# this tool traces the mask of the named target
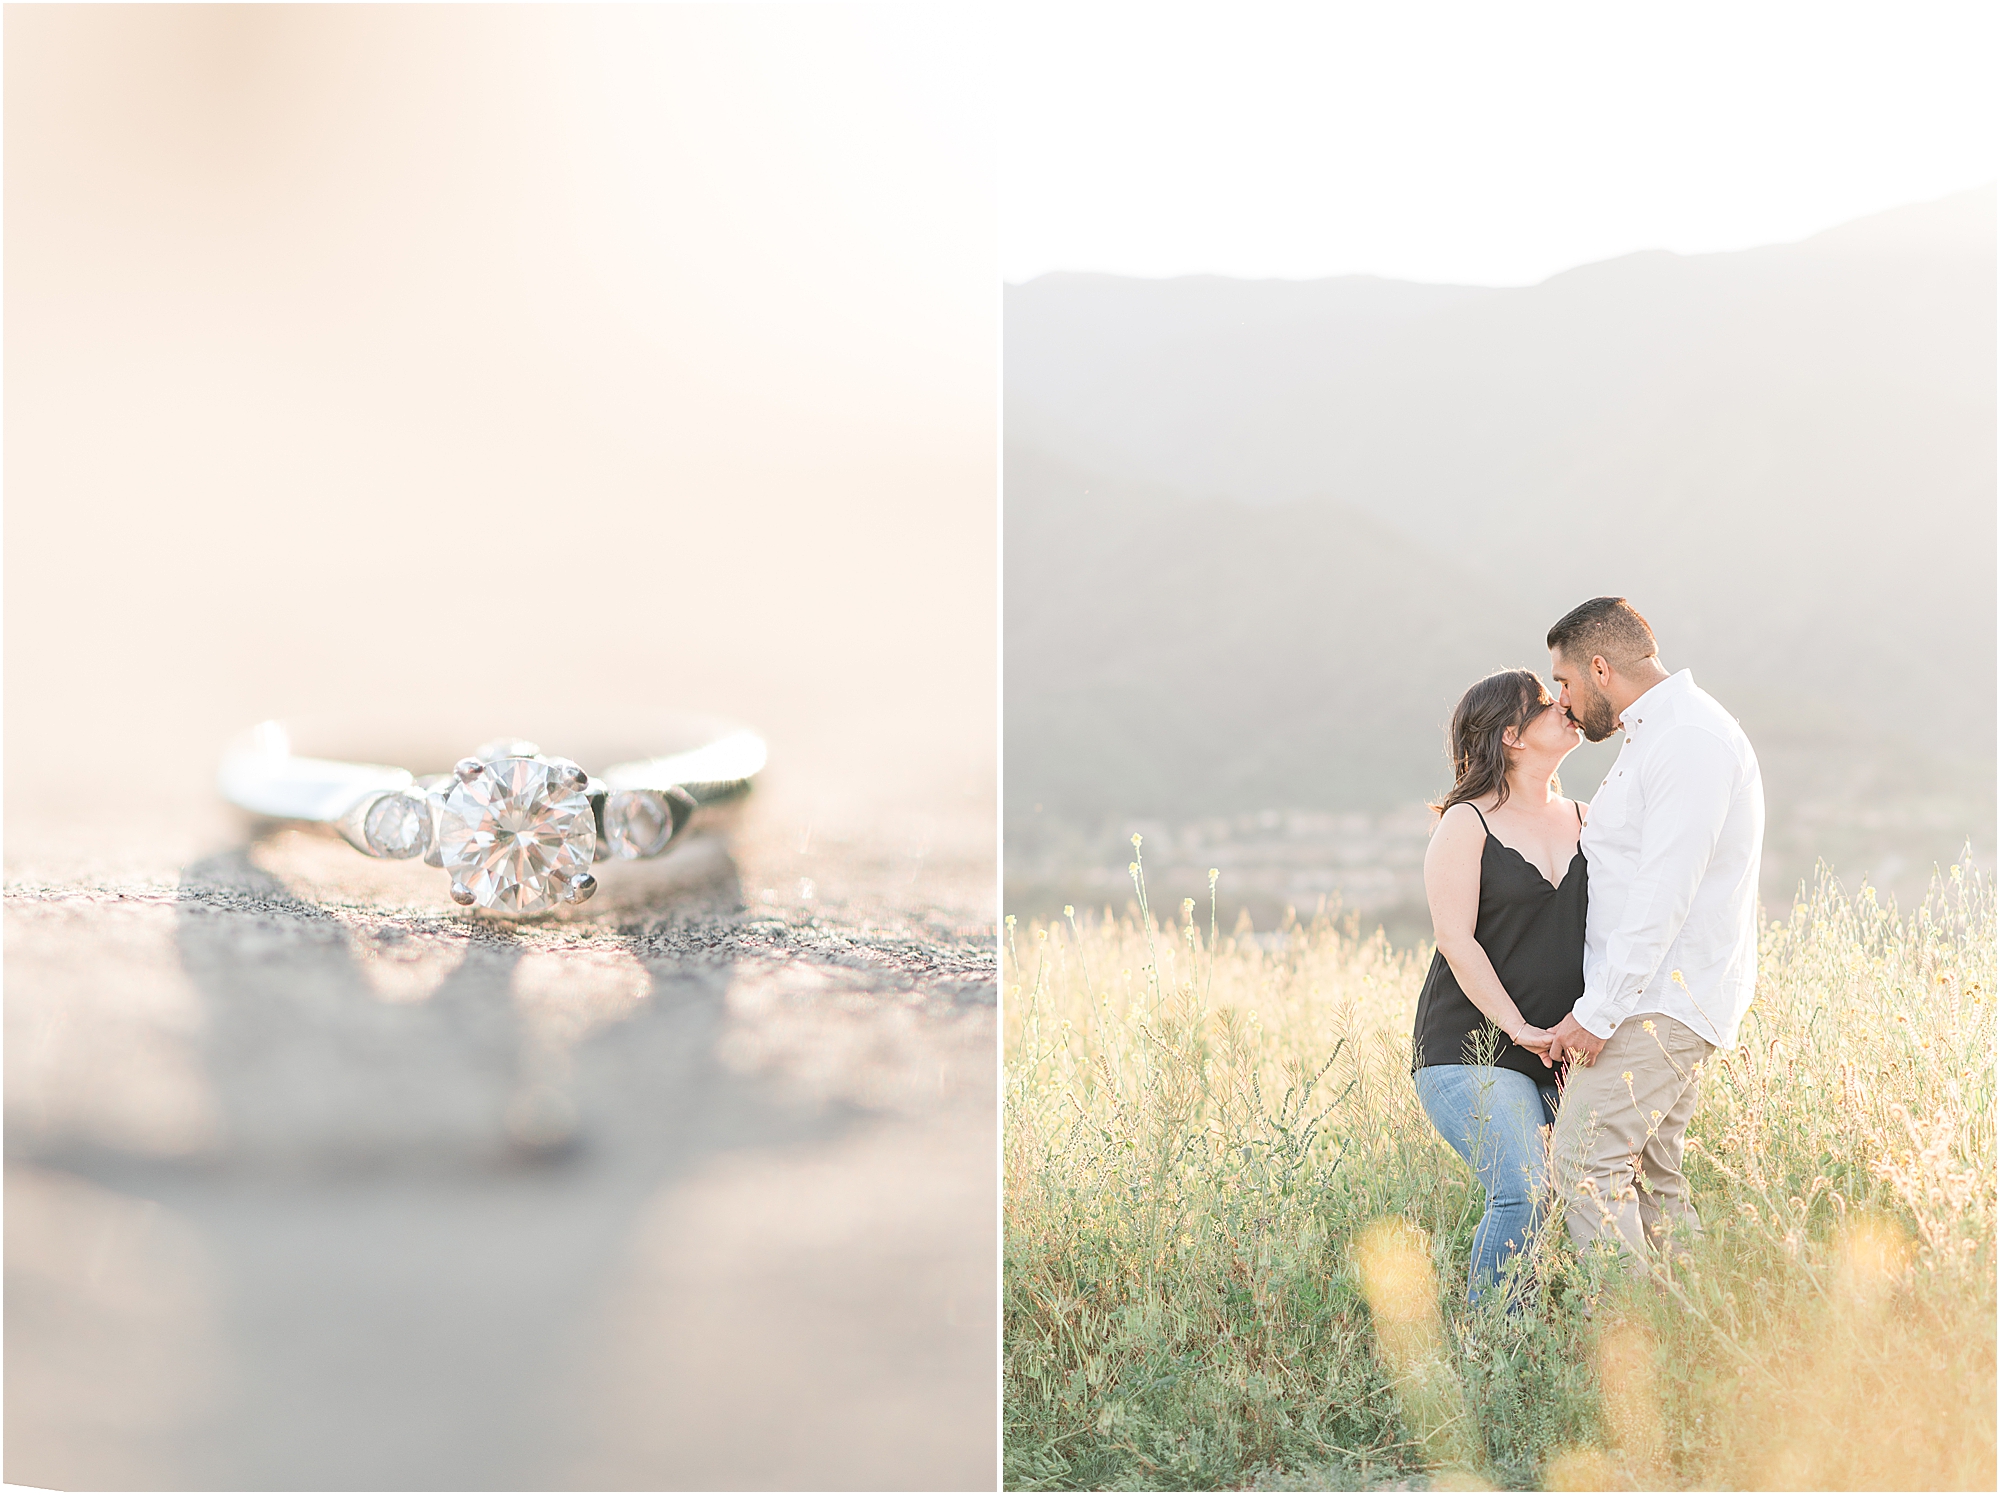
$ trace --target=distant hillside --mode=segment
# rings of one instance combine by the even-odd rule
[[[1365,277],[1302,283],[1051,276],[1007,292],[1007,764],[1010,843],[1038,836],[1033,806],[1073,827],[1133,814],[1168,818],[1271,808],[1363,809],[1416,798],[1440,786],[1440,725],[1461,687],[1487,668],[1544,662],[1541,633],[1570,604],[1603,591],[1630,594],[1657,624],[1670,666],[1687,665],[1744,720],[1763,756],[1773,802],[1773,875],[1824,852],[1853,874],[1950,857],[1965,834],[1990,853],[1995,699],[1994,195],[1990,189],[1861,221],[1794,245],[1703,257],[1637,254],[1518,290],[1403,285]],[[1569,777],[1592,785],[1607,760],[1600,749]]]
[[[1380,808],[1423,796],[1436,786],[1439,681],[1462,681],[1510,663],[1538,664],[1534,615],[1514,599],[1368,516],[1328,501],[1252,507],[1095,478],[1011,443],[1008,451],[1009,749],[1041,772],[1020,780],[1070,810],[1097,807],[1204,814],[1295,803]]]

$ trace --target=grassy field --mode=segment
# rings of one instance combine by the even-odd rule
[[[1480,1190],[1424,1118],[1407,1075],[1409,1028],[1428,949],[1400,950],[1333,917],[1223,933],[1191,899],[1163,918],[1134,863],[1136,900],[1125,912],[1073,913],[1049,927],[1008,927],[1006,1016],[1005,1481],[1009,1488],[1993,1488],[1995,1483],[1995,910],[1990,883],[1954,868],[1904,915],[1824,879],[1762,936],[1759,992],[1737,1048],[1712,1064],[1688,1138],[1688,1167],[1707,1233],[1669,1278],[1632,1281],[1571,1255],[1559,1229],[1545,1232],[1528,1309],[1514,1318],[1461,1301]]]

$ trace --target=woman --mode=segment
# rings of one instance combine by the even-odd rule
[[[1549,1031],[1581,997],[1587,870],[1579,844],[1584,807],[1561,797],[1556,769],[1579,742],[1581,733],[1531,670],[1509,670],[1490,675],[1467,690],[1452,715],[1449,743],[1456,783],[1435,809],[1441,813],[1425,857],[1425,881],[1437,948],[1418,1001],[1413,1048],[1416,1089],[1427,1114],[1447,1142],[1472,1166],[1487,1195],[1487,1208],[1474,1236],[1468,1295],[1475,1300],[1532,1239],[1538,1224],[1548,1170],[1543,1127],[1554,1120],[1557,1100]]]

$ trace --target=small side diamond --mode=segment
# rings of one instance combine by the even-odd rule
[[[608,797],[604,811],[604,823],[607,840],[613,853],[621,859],[637,859],[657,855],[664,849],[672,831],[671,811],[665,796],[656,790],[616,791]]]
[[[383,796],[369,811],[362,830],[369,847],[376,856],[393,859],[404,859],[420,855],[426,848],[429,837],[429,811],[424,801],[413,795],[394,793]]]

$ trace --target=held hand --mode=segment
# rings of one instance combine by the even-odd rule
[[[1543,1058],[1545,1065],[1551,1063],[1547,1053],[1554,1037],[1552,1031],[1524,1024],[1509,1036],[1513,1043]]]
[[[1565,1016],[1551,1032],[1551,1052],[1556,1059],[1565,1059],[1587,1066],[1593,1063],[1604,1046],[1606,1040],[1598,1038],[1578,1023],[1572,1013]]]

